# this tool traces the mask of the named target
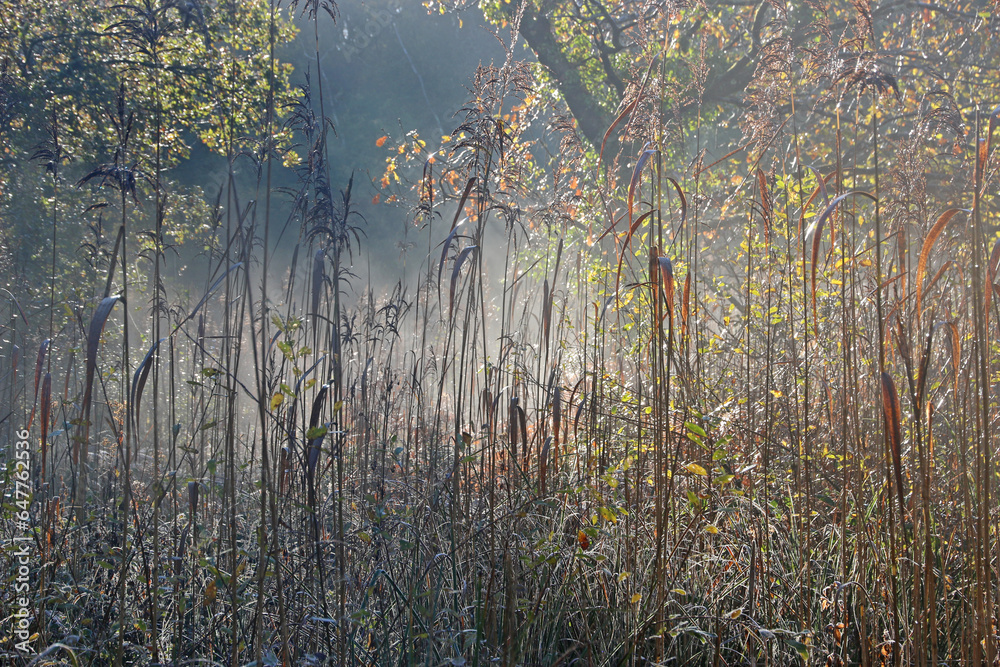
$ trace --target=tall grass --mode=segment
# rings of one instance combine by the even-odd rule
[[[254,155],[240,155],[232,117],[226,135],[230,174],[218,196],[213,245],[198,263],[205,289],[192,299],[167,281],[162,221],[171,194],[161,175],[160,107],[153,109],[151,146],[139,145],[124,84],[112,115],[119,150],[82,183],[110,187],[120,216],[118,234],[73,331],[54,331],[56,284],[51,282],[48,324],[11,298],[4,330],[6,421],[29,423],[39,467],[32,515],[37,564],[31,601],[39,664],[407,664],[797,664],[993,664],[995,657],[997,527],[993,422],[999,245],[989,246],[996,157],[990,148],[1000,109],[970,135],[947,202],[906,186],[929,169],[918,150],[927,118],[916,118],[912,143],[887,141],[890,78],[848,76],[839,90],[833,158],[806,170],[810,116],[791,104],[787,120],[772,125],[750,160],[676,166],[689,146],[661,121],[645,126],[639,112],[666,96],[644,66],[635,94],[608,133],[636,139],[611,167],[594,175],[565,123],[539,133],[530,70],[512,61],[479,70],[451,140],[437,152],[409,136],[399,146],[422,157],[413,220],[423,238],[419,270],[378,295],[365,283],[364,220],[355,211],[359,182],[331,183],[323,93],[305,88],[286,124],[306,154],[290,201],[293,259],[283,266],[273,230],[278,124],[274,97],[263,110]],[[552,186],[539,195],[534,156],[558,142]],[[121,26],[157,60],[141,11]],[[252,196],[233,177],[241,159],[257,169]],[[58,114],[47,158],[58,199]],[[25,350],[38,350],[33,385],[23,369]],[[53,264],[60,217],[53,208]]]

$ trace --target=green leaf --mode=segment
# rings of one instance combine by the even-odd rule
[[[693,422],[685,422],[685,426],[689,432],[701,437],[702,438],[707,437],[706,431],[699,425]]]
[[[687,492],[687,496],[689,503],[693,509],[698,510],[701,506],[701,502],[697,495],[693,491],[689,490]]]
[[[785,638],[785,642],[798,653],[804,662],[808,663],[809,659],[809,653],[808,646],[795,640],[789,638]]]
[[[312,440],[323,437],[327,434],[328,430],[326,426],[322,425],[323,426],[319,426],[311,428],[307,431],[306,436],[307,440]]]

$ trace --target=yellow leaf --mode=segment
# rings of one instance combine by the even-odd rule
[[[705,530],[711,534],[718,534],[720,529],[713,524],[709,524],[705,526]]]
[[[631,599],[631,603],[634,604],[638,602],[642,599],[642,595],[640,593],[636,593],[632,595]]]
[[[739,618],[742,614],[742,608],[737,608],[730,611],[728,615],[730,619],[735,619]]]
[[[685,466],[685,468],[688,472],[701,476],[707,476],[708,474],[707,470],[703,467],[695,463],[691,463]]]
[[[284,401],[284,397],[282,393],[278,392],[279,393],[275,393],[270,402],[270,408],[272,412],[279,407]]]

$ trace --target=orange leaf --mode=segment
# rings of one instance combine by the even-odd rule
[[[377,194],[372,198],[372,204],[375,205],[379,204],[380,200],[380,196],[381,195]]]
[[[215,602],[217,594],[217,587],[214,579],[209,581],[204,590],[203,605],[208,606]]]
[[[585,551],[589,549],[590,545],[589,538],[583,530],[578,531],[577,539],[581,549]]]
[[[375,143],[377,147],[383,147],[383,146],[387,140],[387,135],[383,135],[383,136],[377,139]]]
[[[926,271],[927,264],[931,249],[947,224],[953,216],[960,212],[969,212],[967,209],[951,208],[942,213],[936,222],[929,231],[923,243],[919,257],[916,278],[916,308],[918,323],[921,313],[922,295],[924,291],[922,285]]]

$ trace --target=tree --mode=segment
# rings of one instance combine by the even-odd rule
[[[882,78],[890,89],[895,81],[901,98],[897,121],[924,119],[928,107],[939,109],[934,118],[954,126],[957,115],[998,92],[998,51],[988,42],[1000,25],[987,0],[957,0],[941,3],[919,3],[897,0],[877,4],[867,1],[790,3],[740,0],[709,0],[693,3],[610,0],[485,0],[475,3],[497,24],[514,23],[537,57],[544,79],[552,84],[575,117],[579,132],[598,150],[616,117],[626,110],[632,111],[614,134],[652,140],[662,126],[682,140],[701,118],[715,121],[740,111],[745,119],[744,133],[767,143],[767,133],[789,116],[794,94],[796,111],[829,129],[833,124],[831,110],[848,90]],[[472,6],[472,0],[432,0],[424,4],[436,10]]]
[[[130,155],[126,165],[136,177],[137,198],[147,189],[169,189],[168,172],[187,159],[195,141],[218,153],[234,156],[241,151],[260,152],[262,146],[278,146],[288,138],[282,131],[265,141],[260,132],[268,105],[270,55],[269,4],[263,0],[208,4],[192,0],[138,0],[120,3],[96,0],[79,3],[53,3],[36,0],[9,2],[0,16],[0,178],[0,235],[17,265],[24,270],[50,245],[43,219],[74,222],[61,236],[60,249],[65,257],[72,257],[77,246],[85,242],[92,258],[102,245],[99,213],[91,214],[89,227],[79,223],[91,195],[70,186],[102,164],[114,164],[119,143],[114,119],[124,104],[131,118]],[[166,230],[176,241],[208,225],[208,208],[201,190],[174,187],[160,210]],[[293,95],[289,84],[290,66],[275,61],[275,108],[281,112]],[[288,15],[278,14],[274,38],[279,45],[293,38],[295,30]],[[42,160],[44,171],[29,165],[32,157]]]

